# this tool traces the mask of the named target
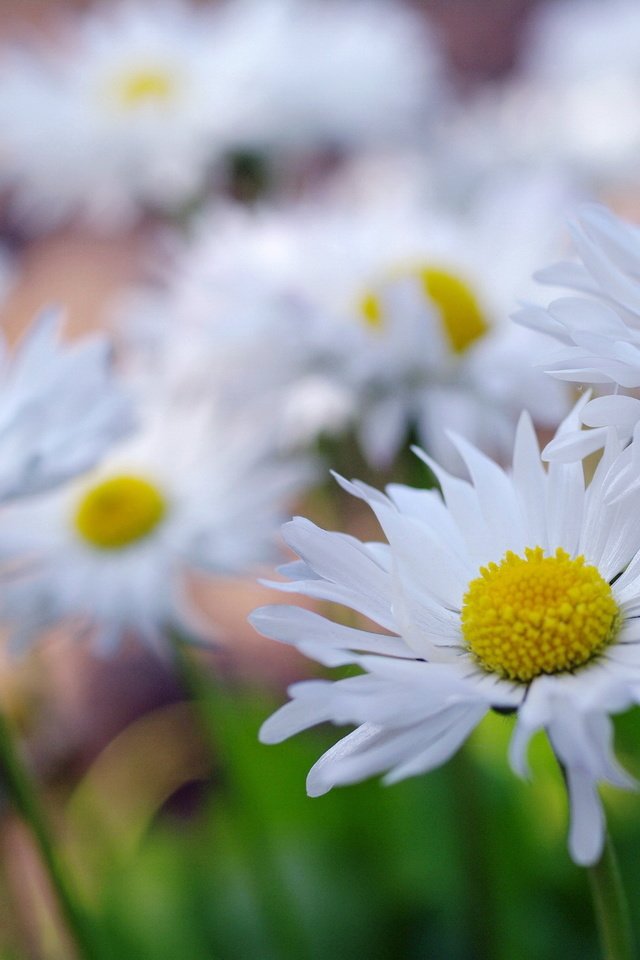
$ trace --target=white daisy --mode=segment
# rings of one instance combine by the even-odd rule
[[[315,327],[311,304],[303,299],[291,280],[300,257],[298,236],[285,216],[230,204],[217,204],[198,218],[188,240],[176,234],[166,236],[164,247],[157,250],[154,283],[127,292],[114,311],[114,320],[128,345],[127,357],[132,377],[141,378],[145,390],[170,391],[176,399],[188,404],[192,397],[210,396],[215,407],[254,420],[259,411],[268,409],[279,447],[286,450],[303,445],[327,427],[344,425],[350,410],[350,398],[314,372],[310,357]]]
[[[47,311],[35,320],[12,354],[4,340],[0,340],[0,500],[35,494],[51,488],[92,467],[114,442],[132,428],[131,404],[126,392],[113,374],[111,346],[105,337],[97,334],[66,345],[60,342],[61,318],[57,311]]]
[[[357,482],[340,481],[345,488],[371,505],[388,542],[365,543],[298,518],[283,528],[286,541],[301,558],[282,569],[294,582],[273,584],[276,588],[342,604],[384,630],[348,627],[296,606],[262,607],[251,619],[261,634],[288,643],[327,666],[357,664],[362,673],[334,682],[317,678],[291,687],[291,701],[264,723],[260,739],[271,744],[323,721],[356,725],[356,730],[337,743],[313,767],[306,782],[310,796],[386,771],[387,783],[425,772],[449,759],[490,709],[516,714],[510,759],[516,772],[525,774],[527,745],[534,731],[544,730],[566,775],[571,809],[569,844],[572,857],[580,864],[595,863],[603,846],[604,820],[596,786],[601,782],[630,787],[630,778],[617,766],[611,750],[611,715],[640,701],[640,489],[629,485],[631,452],[621,451],[613,431],[593,479],[586,490],[581,464],[552,463],[545,473],[529,416],[524,414],[517,430],[512,473],[507,473],[463,439],[454,440],[468,467],[472,482],[455,478],[425,456],[438,478],[443,493],[391,485],[384,495]],[[574,428],[577,414],[573,412],[564,429]]]
[[[339,145],[343,147],[400,136],[416,140],[429,129],[442,92],[441,63],[433,40],[417,18],[392,3],[361,0],[226,0],[214,5],[197,6],[184,0],[119,0],[76,15],[49,50],[5,49],[0,77],[0,122],[3,132],[0,160],[0,182],[11,188],[13,213],[40,228],[77,215],[102,228],[126,226],[147,209],[178,213],[205,189],[220,164],[235,150],[287,151]]]
[[[188,202],[201,190],[213,162],[249,135],[262,94],[252,74],[242,75],[242,36],[231,36],[224,15],[177,0],[124,0],[96,7],[68,21],[52,50],[5,52],[0,89],[0,114],[3,130],[0,177],[12,189],[13,210],[40,227],[78,214],[99,227],[126,226],[147,207],[172,212]]]
[[[110,650],[127,630],[158,646],[168,625],[176,624],[192,634],[204,628],[186,597],[185,585],[189,570],[199,569],[222,575],[235,575],[275,557],[275,533],[288,495],[292,495],[302,476],[294,465],[276,462],[265,454],[264,445],[238,423],[214,423],[208,403],[189,409],[167,402],[142,412],[140,433],[113,451],[97,470],[51,494],[7,508],[0,516],[0,539],[4,553],[27,564],[26,575],[8,582],[2,592],[2,618],[10,624],[14,646],[22,649],[44,628],[69,619],[79,633],[91,635],[102,650]]]
[[[244,355],[246,375],[234,377],[244,390],[271,380],[296,404],[298,384],[312,384],[319,400],[315,424],[327,428],[353,421],[366,457],[375,465],[389,464],[414,424],[422,442],[442,459],[453,457],[442,430],[454,426],[498,456],[510,448],[519,410],[527,406],[538,422],[554,427],[566,409],[565,391],[560,385],[544,387],[545,378],[530,366],[537,340],[505,322],[518,294],[540,256],[552,248],[551,223],[557,223],[558,186],[547,181],[509,182],[476,199],[465,216],[443,212],[438,205],[427,202],[419,184],[376,177],[355,196],[350,193],[351,174],[311,202],[279,209],[235,210],[215,208],[181,256],[167,297],[177,330],[196,323],[209,332],[219,366],[238,372]]]
[[[395,185],[390,168],[354,198],[335,185],[335,203],[307,215],[299,246],[305,257],[299,273],[316,305],[324,338],[318,353],[334,380],[352,390],[357,436],[368,460],[376,466],[388,465],[401,447],[409,427],[415,426],[420,442],[440,461],[459,468],[460,461],[445,438],[445,429],[454,428],[498,458],[511,449],[518,413],[526,406],[539,424],[554,428],[566,410],[566,392],[560,389],[543,390],[544,379],[530,365],[541,345],[536,338],[520,337],[506,321],[517,297],[529,284],[528,274],[539,255],[550,252],[559,241],[552,226],[558,206],[568,201],[563,185],[553,177],[501,177],[468,197],[464,212],[444,208],[421,183]]]
[[[613,388],[615,394],[593,398],[583,409],[582,423],[596,429],[558,438],[545,452],[545,456],[564,457],[581,456],[602,446],[609,425],[615,425],[623,442],[629,440],[640,417],[640,401],[628,393],[640,387],[640,229],[620,220],[602,206],[584,206],[577,222],[572,225],[572,234],[580,262],[563,262],[539,272],[536,277],[544,282],[571,288],[586,296],[565,297],[553,301],[548,307],[526,306],[514,315],[516,322],[550,335],[562,344],[562,348],[549,356],[544,363],[544,369],[557,379],[596,385],[601,392]]]
[[[256,129],[257,142],[277,153],[321,147],[360,148],[376,144],[425,142],[432,135],[434,123],[443,113],[451,97],[438,38],[429,27],[425,15],[419,17],[406,6],[385,0],[239,0],[229,10],[237,16],[237,30],[251,37],[245,54],[264,88],[268,109],[263,128]]]

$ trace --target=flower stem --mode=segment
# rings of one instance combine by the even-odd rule
[[[615,851],[608,834],[600,860],[594,865],[588,868],[589,879],[602,950],[603,960],[633,960],[635,953],[628,905],[621,878]]]
[[[497,956],[497,936],[499,912],[495,901],[496,891],[494,864],[490,855],[491,840],[488,834],[489,820],[481,775],[466,743],[449,762],[449,769],[453,779],[452,792],[458,817],[461,860],[464,865],[463,875],[464,889],[464,919],[467,941],[466,954],[470,957],[488,959]]]
[[[0,711],[0,774],[3,789],[7,791],[9,799],[16,811],[30,828],[68,928],[77,948],[78,955],[88,960],[96,960],[103,952],[98,950],[89,921],[77,901],[65,872],[55,850],[44,813],[35,787],[16,746],[11,729],[1,709]]]

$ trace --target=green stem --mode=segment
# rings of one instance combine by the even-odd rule
[[[64,869],[56,853],[49,831],[46,819],[34,785],[16,746],[11,729],[0,709],[0,774],[2,778],[2,785],[15,809],[30,828],[69,931],[75,942],[79,955],[89,960],[96,960],[99,956],[91,927],[76,899]]]
[[[465,744],[451,760],[449,766],[453,782],[452,792],[458,815],[459,838],[461,847],[461,858],[464,864],[463,869],[465,921],[467,940],[466,954],[471,958],[482,958],[488,960],[497,955],[496,940],[499,912],[496,905],[495,878],[490,853],[491,842],[488,833],[489,820],[480,772],[471,754],[469,745]]]
[[[286,895],[287,885],[278,868],[277,857],[269,831],[260,814],[260,803],[245,784],[241,773],[236,768],[233,757],[233,717],[224,692],[218,690],[213,679],[194,662],[187,644],[174,629],[169,633],[184,686],[190,694],[199,713],[202,729],[213,754],[221,756],[225,771],[225,776],[233,803],[233,815],[242,819],[243,835],[242,852],[249,860],[256,898],[261,904],[264,918],[270,929],[275,948],[274,955],[280,957],[294,957],[300,960],[309,955],[308,938],[297,921],[296,912]]]
[[[622,883],[615,851],[608,835],[605,839],[605,845],[600,860],[594,865],[588,868],[588,873],[603,956],[603,960],[634,960],[635,954],[628,904]]]

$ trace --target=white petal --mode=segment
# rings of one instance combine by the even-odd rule
[[[583,410],[582,417],[583,423],[590,427],[620,426],[632,432],[634,426],[640,419],[640,400],[622,395],[614,395],[592,399]]]
[[[487,713],[487,706],[460,707],[452,716],[448,728],[441,731],[433,741],[422,751],[404,762],[393,767],[391,771],[385,776],[384,782],[388,784],[396,783],[405,778],[425,773],[445,763],[459,748]]]
[[[389,736],[388,732],[373,724],[366,723],[340,740],[331,748],[313,765],[308,774],[306,784],[307,794],[311,797],[318,797],[329,791],[335,785],[331,775],[333,764],[341,759],[350,755],[355,751],[367,744],[376,742]]]
[[[314,680],[295,685],[298,697],[290,701],[280,708],[262,724],[259,733],[259,740],[266,744],[275,744],[310,727],[329,720],[331,716],[330,702],[331,682]]]
[[[371,554],[361,542],[344,534],[325,531],[303,518],[296,518],[282,528],[282,534],[285,541],[318,574],[341,591],[349,591],[360,600],[359,606],[354,607],[387,627],[389,621],[390,576],[373,559]]]
[[[549,461],[555,461],[561,463],[569,463],[580,460],[602,448],[605,444],[608,434],[608,428],[599,428],[591,430],[576,430],[574,433],[556,437],[548,443],[542,452],[542,459]]]
[[[540,458],[539,448],[533,424],[528,414],[523,413],[519,421],[515,442],[513,464],[513,482],[520,501],[523,514],[525,518],[529,543],[547,549],[546,494],[547,476]]]
[[[592,777],[585,770],[569,767],[566,772],[570,806],[569,848],[573,861],[581,866],[589,866],[597,862],[602,852],[605,833],[605,826],[603,810],[597,789]]]
[[[466,544],[475,564],[479,565],[485,562],[488,557],[499,555],[501,545],[498,539],[493,539],[492,527],[486,523],[481,513],[478,496],[472,485],[467,481],[454,476],[442,468],[419,448],[413,447],[413,451],[427,464],[434,473],[441,487],[446,504]]]
[[[451,437],[460,453],[471,475],[485,523],[493,528],[495,539],[501,543],[497,559],[510,549],[520,554],[527,545],[524,526],[511,480],[499,466],[461,437]]]
[[[437,600],[443,605],[451,609],[459,609],[462,597],[473,571],[458,555],[425,524],[402,515],[396,511],[378,507],[376,513],[389,542],[393,556],[395,570],[403,592],[416,591],[416,595],[424,594]]]
[[[333,622],[312,611],[300,607],[280,605],[272,605],[255,609],[247,619],[262,636],[299,647],[307,643],[312,643],[349,650],[361,651],[392,656],[413,658],[413,653],[399,637],[372,633]]]

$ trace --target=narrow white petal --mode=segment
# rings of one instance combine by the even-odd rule
[[[589,866],[597,862],[602,852],[605,833],[605,824],[602,806],[596,786],[591,776],[585,770],[569,767],[567,772],[570,812],[569,848],[573,861],[581,866]]]
[[[456,752],[487,713],[487,706],[460,707],[452,717],[448,728],[440,732],[429,746],[403,763],[395,765],[383,780],[388,784],[393,784],[405,778],[425,773],[445,763]]]
[[[500,467],[461,437],[451,437],[468,469],[474,484],[485,523],[493,528],[495,537],[500,541],[499,558],[509,549],[519,553],[527,546],[523,521],[518,505],[512,481]]]
[[[540,452],[533,424],[529,415],[524,412],[519,421],[515,442],[513,464],[513,481],[525,519],[529,544],[539,546],[548,550],[546,514],[546,491],[547,479],[546,472],[540,458]]]
[[[259,740],[266,744],[278,743],[310,727],[329,720],[331,716],[331,681],[307,681],[304,686],[300,684],[295,685],[300,698],[293,699],[280,708],[262,724],[259,733]]]
[[[498,539],[493,537],[493,528],[486,523],[480,509],[479,498],[474,488],[468,481],[455,477],[442,468],[419,448],[413,447],[414,451],[433,471],[441,487],[447,508],[451,514],[461,535],[465,541],[470,554],[477,566],[485,562],[488,556],[499,555],[501,545]]]
[[[599,428],[584,430],[577,429],[574,433],[556,437],[548,443],[542,452],[543,460],[565,463],[569,463],[580,460],[602,448],[606,442],[608,434],[608,428]]]
[[[307,794],[311,797],[317,797],[326,793],[335,785],[332,775],[332,770],[334,763],[350,755],[354,752],[368,744],[375,743],[389,736],[388,732],[383,731],[376,724],[364,723],[357,729],[340,740],[331,748],[313,765],[308,774],[306,784]]]
[[[254,610],[247,619],[262,636],[299,647],[306,643],[312,643],[349,650],[353,650],[393,656],[413,658],[414,654],[401,638],[368,632],[333,622],[312,611],[300,607],[280,605],[271,605]]]
[[[631,431],[640,418],[640,400],[625,395],[613,395],[592,399],[583,410],[582,419],[584,424],[591,427],[619,426]]]

